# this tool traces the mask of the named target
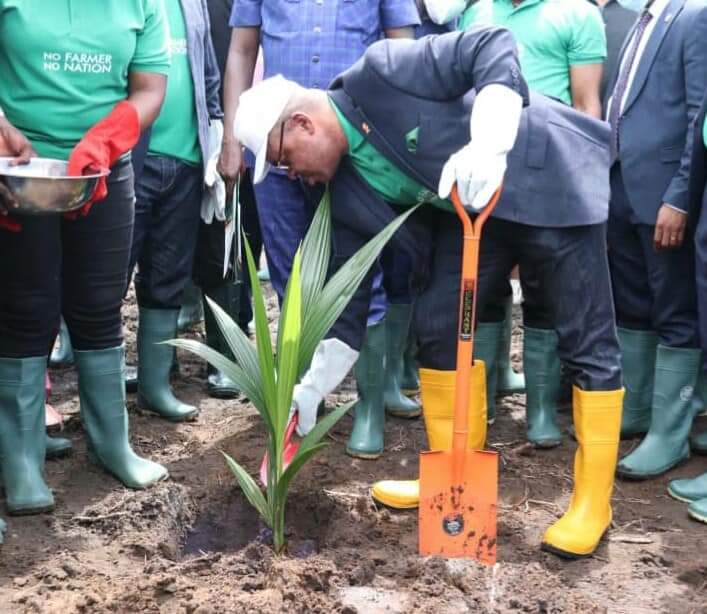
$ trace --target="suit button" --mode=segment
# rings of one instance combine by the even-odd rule
[[[320,61],[320,56],[318,55],[314,55],[312,58],[312,62],[316,64],[317,63]]]

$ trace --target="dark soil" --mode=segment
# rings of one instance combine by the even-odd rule
[[[385,456],[376,461],[355,460],[343,452],[352,421],[346,416],[331,434],[329,448],[306,467],[293,485],[289,507],[288,552],[276,557],[269,546],[270,535],[239,493],[220,453],[226,451],[255,474],[263,452],[264,434],[254,409],[245,402],[210,400],[205,394],[203,363],[180,351],[180,374],[173,380],[177,396],[202,407],[196,423],[174,425],[138,411],[132,394],[129,398],[132,440],[137,451],[169,466],[171,479],[146,491],[129,491],[87,461],[84,433],[77,418],[76,376],[72,369],[53,372],[55,406],[69,418],[63,434],[71,438],[75,449],[72,458],[47,463],[47,480],[56,493],[57,506],[54,514],[9,519],[9,533],[0,553],[0,613],[132,612],[207,613],[230,612],[452,613],[469,612],[632,612],[707,613],[707,527],[688,519],[684,505],[667,497],[667,480],[707,472],[707,458],[697,458],[659,479],[640,483],[617,482],[614,500],[614,525],[594,557],[569,563],[539,550],[542,533],[565,509],[570,494],[574,443],[569,437],[556,450],[540,451],[525,445],[524,395],[509,396],[500,403],[497,422],[489,430],[488,445],[501,454],[498,564],[491,569],[470,561],[420,557],[417,553],[417,513],[395,512],[376,506],[367,491],[380,478],[415,476],[425,439],[422,422],[387,419]],[[132,302],[126,306],[126,335],[130,358],[134,357],[136,308]],[[354,396],[353,384],[349,382],[327,402],[331,406]],[[514,334],[514,360],[519,360],[520,328]],[[694,428],[707,428],[707,419],[699,418]],[[570,413],[561,414],[562,424],[570,425]],[[637,442],[624,442],[624,452]]]

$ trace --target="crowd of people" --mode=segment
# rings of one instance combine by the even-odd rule
[[[542,548],[566,558],[591,556],[609,526],[614,479],[654,479],[707,448],[707,433],[690,435],[694,418],[707,407],[707,218],[702,212],[707,194],[707,0],[270,0],[74,0],[70,3],[0,0],[0,153],[21,164],[36,156],[68,160],[70,174],[111,170],[84,208],[73,214],[37,217],[18,214],[13,194],[0,182],[0,457],[7,512],[13,516],[52,511],[54,498],[43,476],[44,461],[71,452],[71,441],[46,434],[48,365],[76,365],[80,411],[90,458],[129,488],[144,488],[167,477],[167,468],[137,455],[130,446],[125,392],[136,393],[138,406],[172,422],[195,420],[200,409],[176,399],[169,381],[179,370],[173,348],[163,343],[203,316],[208,345],[233,358],[205,301],[213,299],[248,333],[252,314],[248,284],[234,267],[232,227],[237,217],[257,257],[264,251],[270,283],[281,302],[294,258],[326,185],[331,193],[333,271],[402,211],[421,204],[391,241],[317,351],[293,396],[300,437],[312,430],[322,402],[353,368],[359,395],[346,454],[372,460],[384,453],[385,414],[413,420],[423,416],[430,450],[451,449],[462,232],[449,197],[454,185],[468,211],[479,212],[503,182],[501,199],[485,227],[481,247],[472,385],[468,400],[469,448],[483,449],[499,395],[526,392],[527,440],[540,449],[559,446],[564,438],[556,419],[559,404],[571,399],[576,445],[573,494],[567,512],[544,533]],[[125,365],[120,306],[132,282],[139,309],[138,365]],[[686,503],[691,517],[707,523],[706,475],[670,482],[669,495]],[[393,508],[415,508],[419,502],[419,482],[383,480],[371,486],[374,499]],[[522,292],[523,374],[510,368],[511,307],[518,288]],[[240,393],[228,376],[210,367],[205,391],[216,398],[232,399]],[[619,461],[619,440],[640,437],[638,447]],[[235,191],[242,215],[230,204]]]

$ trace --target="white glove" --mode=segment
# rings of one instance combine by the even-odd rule
[[[478,211],[484,207],[501,184],[506,168],[506,156],[515,143],[523,105],[522,97],[515,91],[501,84],[490,84],[478,92],[473,105],[470,122],[471,142],[450,157],[443,167],[438,188],[440,198],[448,198],[455,182],[462,203]]]
[[[295,386],[293,394],[293,401],[290,413],[290,419],[295,411],[299,411],[297,433],[302,437],[306,436],[314,427],[316,423],[318,406],[343,380],[349,372],[359,356],[359,352],[353,349],[345,343],[337,339],[325,339],[319,343],[314,353],[310,367],[303,377],[300,383]]]
[[[460,15],[465,9],[467,4],[466,0],[423,0],[425,8],[430,19],[434,23],[440,25],[445,25]]]

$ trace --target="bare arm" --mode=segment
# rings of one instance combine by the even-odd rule
[[[141,132],[150,126],[158,116],[165,96],[167,79],[166,76],[157,73],[139,72],[131,72],[129,76],[129,95],[127,100],[134,105],[138,112]]]
[[[410,27],[403,27],[399,28],[395,28],[387,29],[385,31],[386,38],[392,39],[407,38],[414,38],[414,28]]]
[[[224,99],[224,135],[221,153],[218,164],[218,169],[225,182],[229,192],[243,167],[243,159],[241,147],[233,132],[234,121],[240,96],[244,91],[251,87],[257,58],[260,36],[260,27],[244,27],[232,29],[231,39],[225,71],[223,95]]]
[[[572,106],[576,109],[586,113],[598,119],[602,118],[601,110],[600,89],[603,67],[600,63],[594,64],[570,65],[570,82],[572,102]]]

